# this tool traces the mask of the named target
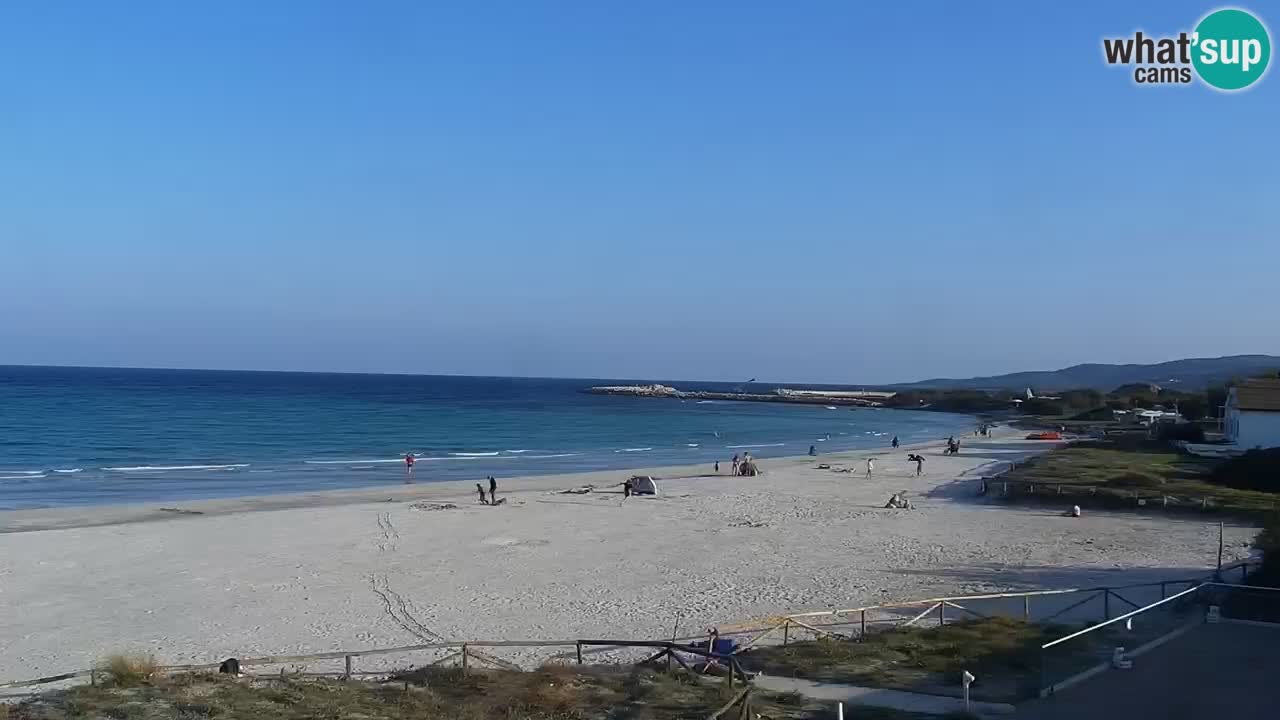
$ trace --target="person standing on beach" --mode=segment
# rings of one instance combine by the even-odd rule
[[[737,476],[739,472],[739,456],[735,453],[732,459],[732,475]]]
[[[415,462],[415,457],[413,453],[407,453],[405,457],[406,471],[406,483],[411,483],[413,479],[414,466]]]
[[[718,475],[720,471],[720,465],[718,459],[714,464],[714,472]]]
[[[496,479],[492,476],[488,477],[489,483],[490,504],[496,504]]]
[[[916,454],[909,456],[909,460],[916,462],[916,476],[919,477],[922,473],[922,464],[924,460],[923,456]]]
[[[895,435],[892,439],[891,444],[892,448],[897,449],[899,446],[899,438]]]
[[[481,484],[477,483],[476,485],[479,496],[480,502],[487,505],[488,503],[486,498],[485,491]]]
[[[869,480],[872,477],[874,465],[874,459],[869,457],[866,460],[866,476]]]

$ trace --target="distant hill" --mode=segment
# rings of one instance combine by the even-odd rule
[[[1256,375],[1280,368],[1280,356],[1258,355],[1238,355],[1226,357],[1186,359],[1154,364],[1083,364],[1052,371],[1033,371],[964,379],[940,378],[892,386],[896,388],[943,389],[1021,390],[1029,387],[1038,392],[1090,388],[1107,391],[1128,383],[1151,383],[1172,389],[1193,391],[1234,378]]]

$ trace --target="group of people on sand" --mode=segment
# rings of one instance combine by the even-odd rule
[[[976,428],[974,432],[975,436],[989,437],[992,426],[986,423],[983,423]]]

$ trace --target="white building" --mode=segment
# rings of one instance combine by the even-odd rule
[[[1249,379],[1229,389],[1224,415],[1223,431],[1227,440],[1244,449],[1280,447],[1280,379]]]

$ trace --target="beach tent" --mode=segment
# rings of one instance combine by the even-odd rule
[[[658,495],[658,490],[654,478],[647,476],[633,476],[630,481],[632,488],[632,493],[638,495]]]

